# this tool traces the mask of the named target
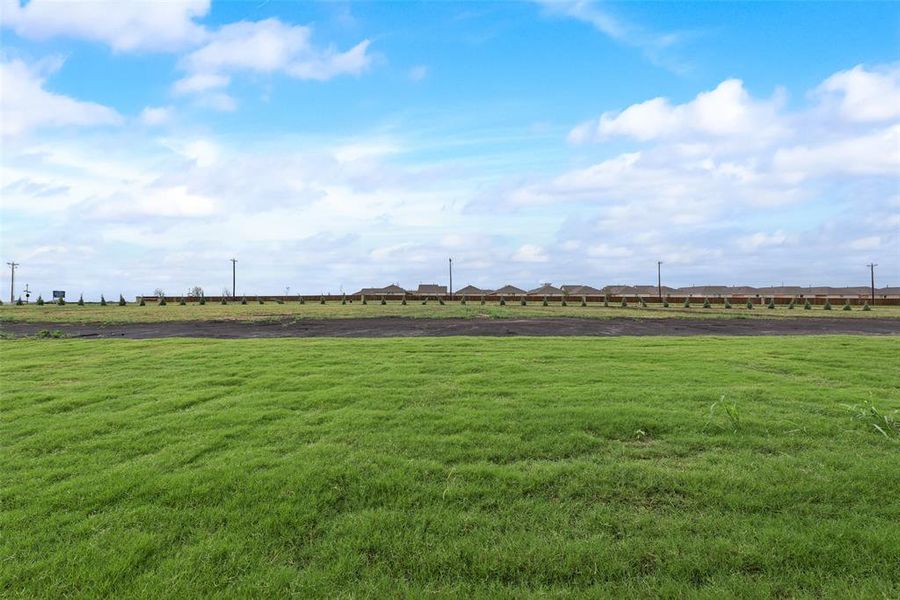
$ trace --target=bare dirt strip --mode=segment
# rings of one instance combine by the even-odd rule
[[[42,330],[59,331],[69,338],[117,338],[140,339],[182,337],[231,339],[252,338],[331,337],[374,337],[485,336],[505,337],[514,336],[686,336],[705,335],[728,336],[793,335],[900,335],[900,319],[882,318],[702,319],[641,319],[623,318],[601,319],[573,318],[482,319],[419,319],[394,317],[390,318],[329,319],[291,319],[249,322],[233,321],[179,321],[152,323],[96,324],[1,322],[0,332],[14,336],[33,336]]]

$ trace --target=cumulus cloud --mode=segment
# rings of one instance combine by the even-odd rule
[[[373,57],[367,52],[370,40],[363,40],[348,50],[340,51],[332,47],[320,47],[313,44],[311,27],[286,24],[274,18],[258,21],[244,21],[228,24],[209,34],[204,44],[181,59],[180,66],[188,74],[173,85],[173,92],[177,94],[201,93],[229,86],[231,73],[250,72],[271,74],[280,73],[296,79],[323,81],[342,75],[359,75],[370,66]],[[229,102],[224,108],[233,107]],[[221,95],[218,102],[222,106]]]
[[[767,99],[751,96],[740,80],[728,80],[682,104],[658,97],[601,116],[572,130],[569,140],[586,143],[626,137],[635,148],[503,191],[507,209],[525,214],[542,208],[570,215],[558,232],[559,246],[551,260],[585,264],[585,254],[611,273],[627,273],[635,261],[662,260],[690,267],[698,278],[723,271],[710,266],[728,260],[750,278],[755,271],[783,269],[807,277],[791,265],[804,263],[821,273],[834,273],[844,263],[863,264],[870,254],[898,253],[900,213],[895,191],[900,183],[900,119],[894,98],[897,71],[892,67],[852,68],[829,77],[812,91],[805,106],[788,109],[779,91]],[[829,263],[820,256],[833,256],[833,247],[846,248],[846,255]]]
[[[0,134],[7,136],[19,135],[33,129],[54,126],[81,126],[114,125],[121,123],[123,118],[114,109],[96,103],[81,101],[64,95],[51,92],[45,89],[46,78],[62,65],[61,61],[51,61],[36,65],[29,65],[19,59],[0,63],[0,88],[4,89],[0,97]]]
[[[148,106],[143,109],[139,118],[142,123],[149,126],[156,126],[165,124],[169,122],[173,115],[173,109],[170,107],[152,107]]]
[[[151,6],[144,2],[113,0],[93,0],[89,2],[68,2],[64,4],[53,0],[30,0],[24,4],[17,0],[2,0],[2,25],[13,30],[21,37],[36,40],[43,40],[55,37],[67,37],[104,43],[117,52],[142,51],[176,51],[201,42],[206,32],[196,21],[208,13],[211,0],[173,0],[155,3]]]
[[[900,66],[894,65],[868,70],[860,64],[850,69],[836,73],[824,81],[815,91],[827,103],[835,105],[840,115],[847,120],[857,122],[875,122],[900,118]]]
[[[512,255],[512,259],[517,262],[534,263],[542,263],[548,261],[548,257],[545,251],[541,246],[533,244],[522,244]]]
[[[776,136],[783,130],[777,112],[781,102],[779,98],[760,101],[752,99],[740,80],[731,79],[721,82],[714,90],[700,93],[692,101],[674,106],[668,99],[659,97],[633,105],[620,112],[607,112],[602,114],[598,120],[581,123],[569,133],[569,140],[576,143],[602,140],[616,136],[630,137],[642,141],[662,139],[701,137],[721,138],[729,136],[753,134],[755,138]]]

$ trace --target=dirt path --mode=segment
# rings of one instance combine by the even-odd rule
[[[353,337],[488,336],[668,336],[721,335],[725,336],[854,334],[863,335],[900,335],[900,319],[880,318],[712,319],[634,319],[624,318],[602,319],[567,318],[491,319],[421,319],[399,318],[362,318],[358,319],[308,319],[265,322],[217,321],[185,321],[118,324],[25,323],[7,322],[0,323],[0,332],[17,336],[34,335],[41,330],[58,330],[70,337],[145,339],[175,337],[221,338]]]

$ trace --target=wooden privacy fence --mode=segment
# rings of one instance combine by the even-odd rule
[[[687,299],[694,306],[702,306],[707,299],[712,305],[724,305],[726,299],[734,306],[744,306],[749,299],[755,305],[765,307],[771,300],[777,305],[788,305],[793,298],[795,305],[802,306],[807,299],[813,306],[822,306],[828,301],[835,307],[843,306],[847,301],[853,306],[863,306],[866,302],[871,303],[871,297],[862,295],[850,296],[766,296],[746,295],[724,296],[670,295],[662,297],[673,307],[681,307]],[[479,303],[483,298],[486,302],[497,303],[502,299],[507,303],[520,303],[523,298],[529,303],[542,303],[545,298],[551,304],[559,304],[565,299],[568,304],[580,304],[583,300],[592,305],[602,304],[606,300],[610,305],[620,306],[623,299],[630,305],[640,305],[641,299],[648,304],[660,304],[657,295],[559,295],[547,296],[527,293],[518,295],[502,295],[492,294],[465,296],[465,300],[470,303]],[[323,299],[328,303],[345,301],[349,303],[361,303],[363,295],[326,294],[322,295],[266,295],[224,298],[230,304],[240,303],[244,299],[249,303],[265,302],[304,303],[320,303]],[[410,293],[402,294],[365,295],[366,303],[379,303],[383,299],[389,302],[400,302],[405,298],[408,303],[428,301],[436,303],[440,300],[449,301],[449,295],[424,295]],[[876,295],[875,305],[888,306],[900,306],[900,297],[880,297]],[[200,297],[183,297],[166,295],[166,304],[176,304],[182,299],[187,303],[194,304],[199,302]],[[220,304],[223,296],[204,296],[207,304]],[[146,303],[159,302],[159,296],[142,296]],[[458,302],[464,297],[454,293],[452,302]]]

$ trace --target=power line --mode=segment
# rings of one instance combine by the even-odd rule
[[[230,261],[232,262],[233,272],[232,298],[236,298],[236,265],[237,259],[231,257]]]
[[[867,265],[870,269],[871,283],[871,301],[874,308],[875,302],[875,286],[874,267],[879,266],[875,263],[871,263]]]
[[[7,262],[6,264],[10,266],[11,270],[11,279],[10,300],[10,304],[13,304],[15,302],[14,297],[14,291],[15,271],[17,266],[20,266],[20,264],[15,262]]]

